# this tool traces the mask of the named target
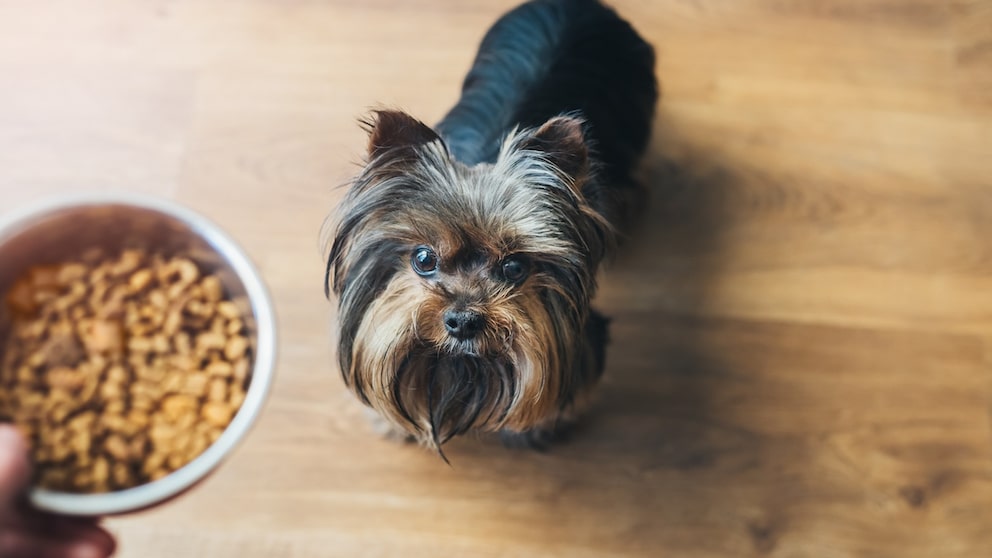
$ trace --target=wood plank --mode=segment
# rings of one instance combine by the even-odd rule
[[[161,508],[108,521],[125,557],[398,556],[558,557],[992,557],[992,92],[992,8],[984,0],[618,0],[614,3],[658,49],[664,97],[642,174],[653,198],[636,233],[603,277],[598,306],[614,319],[607,373],[596,404],[571,441],[545,454],[507,451],[488,439],[457,440],[448,451],[452,467],[426,451],[377,439],[340,381],[330,341],[334,306],[323,299],[320,227],[361,157],[365,137],[355,121],[373,106],[399,106],[432,123],[452,104],[480,37],[513,0],[308,1],[128,0],[45,0],[29,4],[0,0],[0,211],[38,197],[95,188],[151,192],[178,200],[210,216],[236,237],[259,265],[275,298],[281,336],[278,377],[263,419],[225,466],[195,491]]]

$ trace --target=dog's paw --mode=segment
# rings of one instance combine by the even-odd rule
[[[518,432],[506,430],[500,431],[500,438],[505,447],[513,449],[524,449],[542,452],[546,452],[554,445],[566,441],[571,429],[571,424],[564,424],[553,427],[544,427]]]
[[[416,438],[405,430],[399,428],[371,409],[365,409],[370,426],[374,432],[384,439],[399,443],[416,443]]]

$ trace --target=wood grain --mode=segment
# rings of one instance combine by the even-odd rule
[[[992,557],[992,5],[982,0],[618,0],[614,2],[657,47],[664,98],[642,175],[653,196],[635,236],[605,276],[598,306],[614,319],[607,375],[598,402],[572,441],[546,454],[510,452],[487,440],[458,440],[449,449],[452,467],[418,448],[398,446],[374,437],[339,380],[330,339],[333,306],[322,298],[320,227],[360,157],[364,137],[355,120],[373,106],[398,106],[433,122],[451,105],[482,33],[512,0],[312,1],[120,0],[28,2],[0,1],[0,211],[48,194],[111,189],[150,192],[176,199],[210,216],[243,242],[274,293],[282,338],[277,381],[265,414],[248,440],[216,475],[192,494],[159,509],[108,521],[126,557],[396,556],[553,557]]]

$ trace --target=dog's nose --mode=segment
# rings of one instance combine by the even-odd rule
[[[482,315],[476,312],[468,310],[448,310],[444,315],[444,324],[446,329],[451,336],[461,340],[469,339],[475,336],[482,328],[484,324],[484,320]]]

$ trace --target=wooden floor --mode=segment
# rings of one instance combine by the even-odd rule
[[[373,106],[399,106],[431,123],[450,106],[482,33],[512,0],[228,1],[0,1],[0,197],[2,209],[52,193],[118,188],[175,198],[218,221],[241,241],[261,268],[275,296],[282,338],[277,385],[254,433],[220,472],[194,493],[162,508],[108,521],[126,557],[747,557],[989,557],[992,548],[992,3],[981,0],[617,0],[616,4],[657,47],[664,97],[643,174],[654,198],[636,239],[605,277],[598,306],[614,318],[613,341],[600,400],[574,440],[545,455],[509,452],[488,441],[464,440],[450,445],[451,468],[431,453],[374,438],[338,377],[329,336],[334,310],[323,297],[319,229],[360,157],[364,136],[355,121]]]

